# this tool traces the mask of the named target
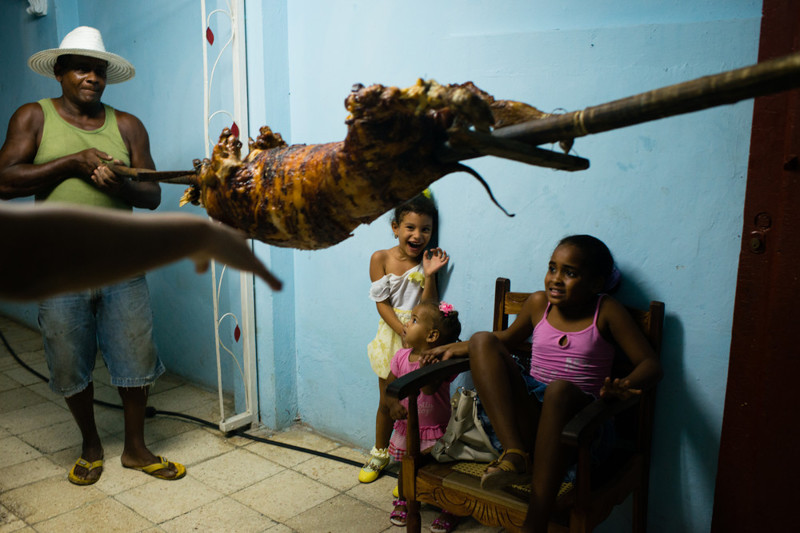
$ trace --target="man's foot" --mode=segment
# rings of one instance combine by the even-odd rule
[[[390,458],[388,451],[388,448],[378,449],[374,446],[370,453],[370,458],[360,471],[358,478],[361,483],[369,483],[375,481],[378,477],[381,471],[389,464]]]
[[[75,485],[90,485],[96,483],[99,479],[103,470],[103,458],[91,462],[81,457],[75,463],[68,474],[68,480]]]
[[[121,459],[122,466],[126,468],[141,471],[156,478],[166,480],[176,480],[185,476],[186,472],[186,468],[182,464],[168,461],[164,457],[156,456],[148,452],[151,457],[137,458],[123,452]]]

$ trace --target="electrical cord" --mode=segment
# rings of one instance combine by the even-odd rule
[[[361,467],[362,463],[315,450],[251,435],[240,429],[236,429],[230,433],[250,440],[317,456],[353,466]],[[212,422],[187,414],[171,411],[159,410],[152,406],[147,406],[145,412],[145,418],[152,418],[158,415],[167,416],[188,420],[209,428],[220,431],[218,426]],[[12,357],[25,369],[46,383],[49,379],[22,361],[0,330],[0,339]],[[122,406],[94,398],[94,403],[104,407],[122,410]],[[397,478],[397,473],[384,471],[385,475]]]

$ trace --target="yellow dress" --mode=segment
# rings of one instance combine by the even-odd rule
[[[405,323],[410,317],[413,307],[419,303],[424,285],[424,276],[422,263],[410,269],[400,276],[393,274],[387,274],[371,284],[369,294],[370,298],[377,303],[388,299],[401,323]],[[373,371],[380,377],[385,379],[390,374],[390,362],[397,350],[403,348],[402,338],[380,317],[376,337],[367,345],[367,352]]]

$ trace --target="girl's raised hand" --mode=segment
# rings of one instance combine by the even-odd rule
[[[606,377],[600,391],[600,398],[611,398],[616,397],[624,400],[627,399],[633,395],[641,394],[641,389],[636,389],[630,388],[630,381],[626,379],[622,380],[617,378],[612,381],[610,377]]]
[[[448,263],[449,257],[445,251],[438,247],[425,251],[423,254],[423,268],[425,276],[429,276],[434,274]]]

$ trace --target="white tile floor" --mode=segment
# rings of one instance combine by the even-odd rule
[[[81,531],[126,532],[214,532],[402,532],[388,522],[395,479],[386,474],[370,485],[357,482],[358,467],[310,454],[238,437],[225,438],[222,432],[180,419],[158,416],[146,421],[146,437],[151,450],[188,466],[185,479],[169,483],[120,466],[123,431],[121,412],[97,406],[96,417],[105,449],[104,473],[96,485],[81,488],[68,482],[65,474],[80,454],[80,435],[61,397],[54,396],[40,379],[21,367],[0,343],[0,533]],[[209,421],[218,418],[217,395],[167,375],[154,386],[149,403],[158,409],[186,413]],[[248,433],[360,462],[366,453],[314,433],[310,428],[296,426],[287,431],[272,433],[261,427]],[[0,316],[0,330],[22,360],[42,374],[47,375],[39,333]],[[107,374],[99,366],[95,374],[96,397],[114,403],[120,403],[115,390],[107,384]],[[495,532],[499,529],[485,527],[470,519],[458,525],[461,532]],[[434,508],[423,507],[423,524],[429,524],[438,514]]]

